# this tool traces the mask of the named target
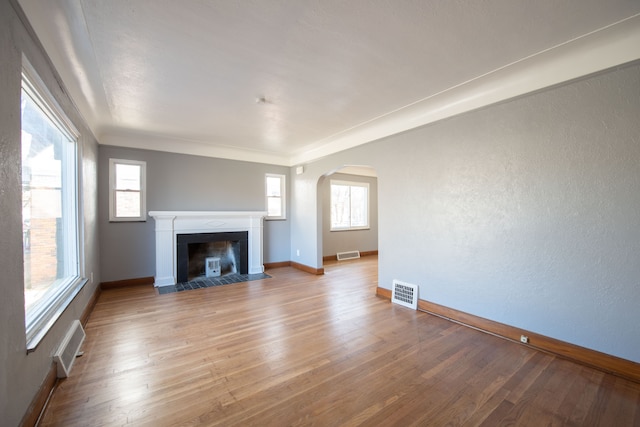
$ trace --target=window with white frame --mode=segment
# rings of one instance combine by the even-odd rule
[[[367,229],[369,228],[369,184],[364,182],[356,182],[331,180],[330,184],[331,192],[331,231],[337,231]]]
[[[78,173],[78,132],[63,112],[42,81],[25,58],[22,77],[21,114],[21,164],[25,321],[28,350],[32,350],[86,282],[81,276],[80,265],[81,254],[79,241],[81,218],[78,205],[78,195],[80,191]]]
[[[109,209],[109,218],[111,222],[122,221],[146,221],[146,162],[141,161],[118,159],[109,159],[109,180],[110,186]]]
[[[279,219],[286,219],[286,198],[285,175],[268,173],[266,176],[266,196],[267,214],[266,219],[272,220]]]

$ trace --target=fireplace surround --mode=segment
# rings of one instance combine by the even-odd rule
[[[156,273],[154,279],[154,287],[175,285],[177,281],[177,236],[184,234],[237,232],[247,232],[248,274],[264,273],[262,250],[263,234],[263,219],[267,213],[262,211],[241,211],[237,212],[217,211],[151,211],[148,215],[155,219],[155,235]]]

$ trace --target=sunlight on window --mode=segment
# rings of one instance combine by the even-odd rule
[[[266,189],[267,211],[267,219],[285,219],[285,175],[266,174]]]
[[[109,211],[110,221],[143,221],[146,219],[145,202],[146,162],[141,161],[114,159],[109,159],[110,187]]]
[[[367,183],[363,183],[340,181],[331,181],[331,230],[341,230],[364,229],[369,227],[368,198],[368,194],[369,188]]]
[[[128,164],[115,164],[116,190],[116,215],[119,217],[139,217],[141,214],[141,203],[140,196],[141,184],[140,180],[141,174],[141,166]]]
[[[21,104],[22,134],[21,138],[22,214],[25,314],[27,341],[42,333],[64,304],[64,300],[79,284],[79,260],[77,187],[76,143],[74,133],[44,99],[48,99],[24,74]]]

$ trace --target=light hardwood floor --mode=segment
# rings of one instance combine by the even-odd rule
[[[379,426],[509,425],[526,426],[640,426],[640,385],[420,312],[401,307],[375,296],[378,257],[372,256],[356,261],[326,263],[324,276],[315,276],[287,267],[270,270],[271,279],[163,295],[151,287],[123,288],[103,291],[87,325],[83,356],[77,360],[70,377],[57,387],[40,426],[354,426],[358,425]]]

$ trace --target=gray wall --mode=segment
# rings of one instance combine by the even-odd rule
[[[323,174],[347,164],[369,164],[378,171],[379,223],[379,286],[389,289],[394,278],[419,285],[420,298],[503,323],[640,363],[640,333],[638,311],[640,304],[640,84],[640,66],[636,64],[469,113],[342,152],[306,165],[304,175],[293,175],[292,246],[302,252],[296,261],[316,267],[321,266],[321,227],[314,227],[321,213],[315,185]]]
[[[147,211],[172,211],[207,210],[214,211],[265,211],[265,173],[286,174],[289,187],[289,168],[278,166],[205,157],[100,145],[99,169],[99,209],[102,281],[111,281],[155,276],[155,222],[150,216],[146,222],[108,222],[108,158],[140,160],[147,162]],[[289,261],[290,245],[289,220],[264,221],[264,246],[263,259],[264,263]]]
[[[319,184],[322,197],[322,256],[329,256],[335,255],[339,252],[354,250],[365,251],[373,251],[378,250],[378,217],[377,178],[337,173],[335,173],[320,179]],[[338,180],[369,183],[369,216],[370,228],[366,230],[331,231],[331,212],[330,208],[331,194],[330,183],[332,179]]]
[[[2,233],[0,244],[0,293],[0,370],[0,424],[8,426],[18,425],[52,365],[52,356],[74,318],[78,319],[84,310],[100,279],[96,213],[97,199],[97,143],[58,84],[49,63],[22,23],[9,1],[1,0],[0,5],[0,221]],[[33,353],[26,355],[25,323],[22,246],[21,193],[21,143],[20,100],[22,56],[24,52],[60,105],[81,133],[80,141],[81,157],[81,176],[84,229],[83,233],[84,261],[81,267],[88,277],[94,272],[94,283],[88,283],[52,327]]]

